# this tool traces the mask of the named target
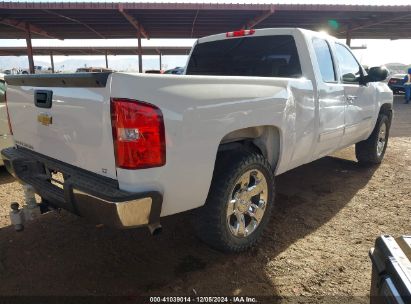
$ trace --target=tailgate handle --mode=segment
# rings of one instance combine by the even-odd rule
[[[34,102],[37,107],[42,108],[51,108],[52,106],[52,96],[53,92],[50,90],[35,90],[34,95]]]

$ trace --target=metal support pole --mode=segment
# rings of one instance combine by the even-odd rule
[[[143,69],[142,58],[142,53],[141,38],[141,34],[142,33],[138,32],[138,50],[139,66],[139,73],[142,73]]]
[[[55,73],[55,68],[54,63],[53,52],[50,52],[50,58],[52,73]]]
[[[349,28],[346,33],[346,45],[350,47],[351,45],[351,32]]]
[[[27,52],[29,64],[29,70],[30,74],[34,74],[35,73],[34,66],[33,51],[32,47],[31,38],[30,25],[28,24],[27,23],[25,27],[26,29],[26,38]]]
[[[162,54],[160,51],[159,56],[159,68],[161,72],[162,69]]]
[[[108,68],[108,54],[106,49],[105,54],[105,63],[107,70]]]

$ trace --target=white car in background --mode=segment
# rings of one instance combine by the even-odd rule
[[[10,133],[10,129],[8,121],[6,106],[6,101],[5,97],[6,87],[4,77],[1,73],[0,76],[0,150],[11,146],[14,145],[11,134]],[[3,161],[0,157],[0,166],[4,165],[3,164]]]

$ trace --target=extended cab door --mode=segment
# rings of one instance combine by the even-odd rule
[[[335,51],[337,59],[340,76],[340,80],[343,84],[345,97],[345,125],[343,138],[341,144],[343,147],[348,146],[364,139],[370,132],[373,127],[373,120],[376,104],[375,99],[376,97],[374,88],[369,84],[362,84],[361,80],[364,74],[364,71],[362,67],[348,48],[344,45],[339,43],[335,43]]]
[[[317,76],[318,108],[318,142],[315,146],[313,157],[315,159],[326,155],[335,150],[340,146],[344,131],[345,103],[344,88],[342,84],[338,82],[336,69],[334,60],[329,43],[326,39],[315,37],[312,41],[315,57],[313,60],[313,66]]]

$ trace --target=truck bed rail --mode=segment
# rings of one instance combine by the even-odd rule
[[[47,87],[105,87],[107,83],[108,78],[111,72],[103,72],[101,73],[84,73],[62,74],[41,74],[19,75],[5,75],[6,84],[16,86],[24,86]]]

